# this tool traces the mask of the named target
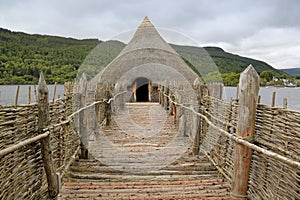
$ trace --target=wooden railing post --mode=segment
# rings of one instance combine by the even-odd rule
[[[110,126],[111,122],[111,116],[112,112],[111,110],[112,108],[111,103],[112,102],[108,103],[109,102],[105,103],[105,108],[106,124],[104,125],[109,126]],[[110,86],[108,83],[106,86],[105,94],[105,98],[108,102],[111,97]]]
[[[50,146],[50,135],[47,135],[49,136],[41,140],[41,149],[42,157],[47,179],[49,197],[51,198],[55,198],[58,194],[58,183],[56,174],[55,169],[53,165],[52,154]],[[41,74],[39,79],[37,104],[38,106],[38,133],[41,134],[43,133],[43,129],[47,127],[49,124],[49,113],[48,94],[48,90],[43,74]]]
[[[259,76],[252,65],[249,65],[245,71],[241,73],[238,93],[239,97],[239,107],[237,131],[237,135],[245,139],[250,140],[254,135],[255,122],[256,114],[256,108],[258,96],[259,88]],[[236,144],[234,152],[234,168],[232,188],[231,195],[232,199],[246,199],[247,197],[248,183],[250,168],[252,157],[252,149],[240,144]]]
[[[176,104],[173,104],[173,108],[174,120],[174,124],[176,124],[177,118],[177,109]]]
[[[207,125],[205,121],[201,118],[199,116],[195,116],[196,118],[196,120],[194,122],[195,131],[195,135],[193,147],[193,155],[198,155],[200,150],[200,144],[202,143],[203,135],[204,135],[203,132],[206,131],[207,131]],[[198,84],[194,84],[194,88],[197,92],[198,95],[197,96],[199,107],[200,109],[197,111],[201,112],[201,102],[202,102],[204,97],[207,96],[208,96],[209,91],[207,86],[205,85],[200,85],[200,83]],[[206,114],[204,113],[203,113],[204,115]]]
[[[164,101],[165,97],[164,95],[165,89],[165,85],[161,85],[161,93],[160,91],[161,95],[161,105],[164,109],[164,107],[165,99]]]
[[[159,104],[161,104],[161,85],[159,83],[158,88],[158,96]]]
[[[79,113],[79,128],[81,140],[81,151],[80,158],[83,159],[88,159],[88,152],[87,148],[88,142],[87,121],[87,110],[85,109]],[[87,85],[87,80],[85,75],[84,72],[80,79],[79,84],[79,108],[82,108],[86,106]]]

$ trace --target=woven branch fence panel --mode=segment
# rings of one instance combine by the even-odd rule
[[[37,104],[28,105],[19,107],[10,106],[0,107],[0,135],[1,133],[0,142],[0,149],[4,149],[20,141],[28,139],[37,135],[37,121],[38,123],[37,115]]]
[[[208,156],[213,162],[224,176],[231,182],[232,181],[233,167],[233,152],[234,142],[229,138],[220,133],[217,129],[210,126],[202,119],[201,127],[202,132],[200,142],[201,140],[201,151],[205,152]],[[236,101],[229,103],[223,101],[219,99],[212,97],[207,96],[203,98],[201,104],[202,104],[201,111],[212,123],[220,129],[225,130],[233,135],[235,133],[237,124],[237,118],[238,106]]]
[[[43,164],[41,156],[41,150],[39,141],[29,145],[28,145],[23,148],[13,152],[1,158],[0,165],[0,189],[1,187],[0,199],[45,199],[47,191],[47,187],[45,183],[45,178],[43,170]]]
[[[40,139],[23,146],[5,155],[0,157],[0,199],[46,199],[48,195],[47,186],[47,182],[41,154],[41,148]],[[49,103],[50,117],[50,124],[47,131],[50,133],[52,154],[56,171],[62,173],[70,159],[79,145],[79,138],[72,120],[67,120],[67,116],[72,113],[72,94],[67,93],[64,99],[58,99]],[[0,106],[0,151],[6,149],[26,140],[31,139],[38,135],[37,127],[38,119],[38,111],[37,104],[29,104],[31,105],[6,106]]]
[[[45,182],[45,178],[43,170],[43,165],[41,155],[41,151],[40,142],[34,142],[34,143],[27,145],[20,149],[1,157],[0,164],[0,199],[43,199],[45,196],[47,191],[47,187],[43,187],[43,183]],[[9,106],[0,108],[0,150],[4,149],[27,139],[29,139],[37,135],[37,105],[35,104],[17,107]]]
[[[210,157],[212,161],[223,175],[231,182],[234,168],[233,162],[235,142],[219,132],[218,129],[222,129],[229,133],[235,135],[237,126],[238,100],[233,100],[229,103],[223,101],[212,97],[205,97],[202,101],[201,113],[205,115],[217,128],[212,127],[206,124],[205,120],[201,118],[201,136],[200,141],[202,141],[201,148]],[[270,107],[266,105],[259,104],[257,108],[255,128],[255,137],[249,141],[262,148],[271,151],[298,162],[300,161],[300,112],[279,108]],[[300,199],[300,169],[291,166],[274,158],[269,157],[259,152],[253,150],[252,160],[250,173],[248,195],[248,199]]]
[[[300,162],[300,112],[280,108],[276,108],[265,105],[258,105],[255,130],[255,144],[261,147],[296,161]],[[300,199],[300,169],[295,168],[277,160],[262,155],[255,151],[254,150],[252,160],[248,194],[251,199]]]

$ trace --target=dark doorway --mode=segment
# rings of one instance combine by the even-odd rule
[[[143,85],[137,88],[136,94],[137,100],[137,102],[145,102],[149,100],[148,97],[148,84],[144,84],[146,85]]]
[[[136,87],[137,85],[136,92],[136,101],[139,102],[145,102],[149,101],[149,90],[148,88],[149,80],[145,78],[137,78],[136,81]]]

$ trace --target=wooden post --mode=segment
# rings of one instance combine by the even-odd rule
[[[157,90],[158,94],[158,101],[160,105],[161,103],[161,87],[159,83]]]
[[[137,88],[137,83],[136,80],[133,86],[133,90],[134,100],[132,101],[136,102],[137,100],[136,92]]]
[[[37,102],[37,96],[36,85],[34,85],[34,94],[35,102]]]
[[[200,112],[204,115],[210,120],[211,118],[211,116],[206,113],[205,110],[208,112],[210,111],[210,102],[208,99],[209,95],[209,91],[207,85],[201,85],[200,88],[199,102],[201,107],[204,107],[204,109],[200,109]],[[200,130],[199,136],[200,134],[199,141],[199,148],[201,143],[202,144],[204,139],[206,136],[208,132],[209,125],[208,124],[203,118],[200,118],[200,124],[199,122],[200,128],[199,132]],[[208,101],[205,101],[206,98]]]
[[[277,92],[273,92],[272,95],[272,100],[271,107],[275,107],[276,93]]]
[[[55,82],[54,87],[53,97],[52,101],[54,104],[55,99],[57,86],[57,82]]]
[[[261,96],[259,94],[257,103],[260,104],[261,102]]]
[[[252,65],[249,65],[243,73],[241,73],[238,93],[239,95],[239,107],[237,131],[237,135],[248,140],[254,136],[254,129],[256,114],[256,108],[259,89],[259,76]],[[246,199],[247,197],[248,183],[250,168],[252,157],[252,149],[240,144],[236,144],[234,151],[234,168],[232,188],[231,194],[232,199]]]
[[[151,96],[153,89],[152,84],[149,80],[148,83],[148,101],[151,102],[152,100],[152,96]]]
[[[161,93],[160,91],[161,95],[161,106],[164,107],[164,100],[165,96],[164,95],[165,89],[165,85],[161,85]]]
[[[286,109],[287,109],[288,105],[288,103],[287,98],[283,98],[283,108]]]
[[[173,104],[173,108],[174,118],[174,124],[176,124],[177,118],[177,111],[176,104]]]
[[[239,83],[236,88],[236,99],[240,98],[239,97]]]
[[[112,112],[111,110],[112,106],[111,105],[111,101],[110,103],[106,103],[105,101],[105,108],[106,124],[104,125],[109,126],[110,126],[111,122],[111,116]],[[105,100],[106,98],[108,102],[111,97],[110,87],[108,83],[106,86],[105,95]]]
[[[65,114],[65,118],[72,113],[72,100],[73,84],[70,82],[66,82],[64,85],[64,90],[65,88],[64,94],[66,102],[65,106],[66,110]]]
[[[28,106],[31,102],[31,86],[28,86]]]
[[[198,115],[194,115],[195,118],[196,116],[195,122],[194,120],[195,129],[196,129],[194,141],[193,148],[193,155],[197,155],[199,154],[200,146],[200,119]]]
[[[195,136],[193,146],[193,155],[198,155],[200,150],[200,145],[202,142],[204,134],[203,134],[205,131],[205,135],[206,134],[208,126],[204,120],[197,115],[195,115],[196,118],[194,122],[196,133],[195,131]],[[197,87],[198,92],[197,90],[198,95],[197,95],[199,107],[201,107],[201,101],[204,97],[209,95],[209,90],[207,86],[205,85],[200,85],[198,86]],[[199,109],[198,112],[201,112],[201,109]],[[206,115],[204,112],[202,114]],[[210,117],[208,116],[207,116],[208,118]]]
[[[50,145],[50,134],[49,136],[41,140],[41,149],[42,157],[47,179],[49,197],[55,199],[58,194],[58,185],[57,178],[53,164],[52,157],[52,155]],[[41,134],[43,133],[43,129],[49,125],[49,114],[48,93],[48,89],[42,73],[41,74],[39,79],[38,92],[37,104],[38,106],[38,133]]]
[[[17,85],[16,90],[15,98],[14,107],[16,108],[18,104],[19,91],[20,87],[21,86]]]
[[[173,94],[174,88],[170,88],[169,87],[169,92],[170,100],[168,97],[168,101],[169,107],[168,106],[169,111],[169,115],[173,115],[173,108],[174,106],[172,101],[175,101],[175,96]],[[171,87],[171,83],[170,86]]]
[[[168,100],[169,92],[169,86],[165,85],[167,86],[164,87],[166,95],[164,99],[164,109],[167,110],[168,110],[169,106],[169,98]]]
[[[88,144],[88,140],[87,123],[87,110],[85,109],[79,113],[79,127],[81,142],[81,151],[80,158],[83,159],[88,159],[88,152],[87,148]],[[79,96],[80,102],[79,108],[82,108],[86,106],[87,85],[87,80],[85,74],[84,72],[80,79],[79,84]]]

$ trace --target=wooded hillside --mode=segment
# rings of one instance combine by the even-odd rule
[[[47,83],[63,83],[67,81],[73,81],[76,77],[79,68],[86,57],[101,41],[97,39],[87,39],[81,40],[70,38],[34,34],[34,35],[18,32],[14,32],[0,28],[0,84],[36,84],[39,76],[40,71],[44,73]],[[226,52],[222,49],[217,47],[204,47],[204,48],[216,64],[219,70],[222,74],[223,79],[226,85],[235,85],[236,80],[238,80],[239,74],[251,63],[259,73],[266,71],[270,71],[275,75],[281,75],[285,73],[273,68],[265,62],[243,57]],[[98,62],[97,67],[103,68],[124,48],[125,44],[117,41],[111,41],[97,49],[101,49],[94,56],[93,62]],[[201,65],[203,61],[199,55],[203,53],[203,49],[198,47],[172,45],[175,50],[184,58],[188,58],[187,61],[192,60],[192,65]],[[211,73],[208,69],[207,73]],[[214,76],[213,72],[210,76]]]

